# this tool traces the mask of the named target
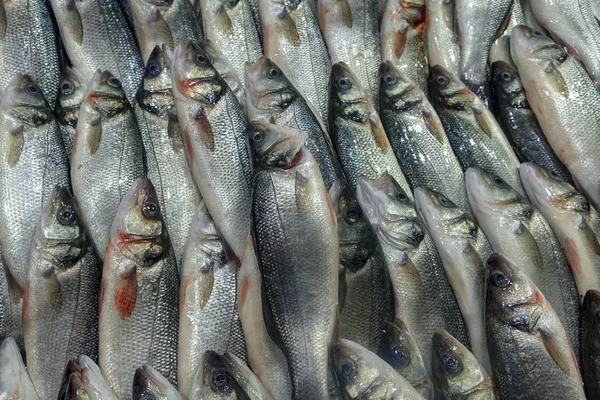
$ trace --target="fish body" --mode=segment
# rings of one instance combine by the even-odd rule
[[[171,383],[152,367],[145,365],[137,369],[136,369],[133,380],[133,388],[132,399],[143,399],[148,398],[158,400],[183,400],[184,398]],[[183,0],[187,2],[189,0]]]
[[[455,21],[454,12],[455,2],[444,0],[425,0],[426,19],[425,36],[428,62],[431,67],[438,65],[449,71],[454,75],[458,75],[458,70],[460,59],[460,49],[458,41],[458,35],[455,29]]]
[[[103,377],[99,367],[92,359],[85,355],[80,355],[78,358],[69,360],[65,369],[61,388],[58,395],[58,400],[116,400],[116,397]]]
[[[0,342],[7,338],[12,338],[23,352],[24,348],[23,343],[23,337],[21,321],[22,309],[22,294],[13,279],[0,261]]]
[[[584,385],[585,391],[588,399],[592,399],[597,398],[600,394],[600,367],[599,365],[600,353],[600,293],[596,290],[589,290],[585,296],[583,304],[583,361],[582,365]]]
[[[29,377],[26,369],[18,346],[14,339],[10,338],[5,338],[0,345],[0,399],[5,400],[37,400],[38,398],[34,387]]]
[[[58,100],[56,108],[56,114],[67,156],[71,157],[76,128],[79,116],[79,111],[88,82],[76,69],[67,66],[62,71],[58,95]]]

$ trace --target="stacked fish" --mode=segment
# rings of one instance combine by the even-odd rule
[[[0,3],[0,385],[0,400],[249,399],[253,400],[396,399],[600,399],[600,61],[600,0],[309,0],[13,0]]]

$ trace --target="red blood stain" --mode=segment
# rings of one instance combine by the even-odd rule
[[[190,139],[189,134],[186,130],[184,133],[183,131],[183,139],[187,158],[190,168],[193,168],[193,161],[194,157],[192,144]]]
[[[137,276],[135,266],[130,271],[120,274],[117,280],[115,288],[114,299],[115,305],[122,319],[130,316],[135,307],[137,294]]]
[[[250,285],[250,280],[248,276],[244,276],[242,279],[241,284],[240,295],[239,304],[239,308],[241,311],[244,307],[247,299],[248,292]]]

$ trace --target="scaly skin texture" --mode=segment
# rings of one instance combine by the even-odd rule
[[[584,297],[583,309],[583,374],[584,386],[588,399],[598,398],[600,394],[600,367],[599,363],[600,357],[600,293],[596,290],[589,290]]]
[[[425,0],[426,17],[425,38],[426,42],[428,62],[430,66],[440,65],[454,75],[458,75],[458,66],[460,59],[460,48],[458,42],[458,36],[455,31],[454,8],[455,5],[453,1],[441,0]]]
[[[37,400],[38,398],[34,387],[29,377],[21,356],[19,349],[14,339],[10,338],[5,338],[0,345],[0,399],[5,400],[19,399]]]
[[[21,322],[22,308],[22,293],[12,278],[7,275],[4,265],[1,265],[0,270],[0,342],[7,338],[13,338],[22,352],[24,352],[23,337]]]
[[[88,82],[75,68],[65,67],[62,72],[60,82],[56,112],[58,122],[67,156],[71,157],[76,128],[79,116],[80,107]]]

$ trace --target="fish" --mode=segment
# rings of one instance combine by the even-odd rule
[[[80,355],[79,357],[68,361],[64,371],[62,383],[58,396],[58,400],[116,400],[115,396],[102,375],[99,367],[92,359],[85,355]]]
[[[259,14],[263,29],[263,41],[264,55],[273,61],[283,72],[306,100],[316,114],[324,121],[328,121],[329,103],[329,76],[331,69],[331,61],[326,45],[315,17],[309,3],[305,1],[284,2],[280,0],[258,0]]]
[[[600,394],[600,369],[598,362],[600,355],[600,293],[596,290],[590,289],[585,295],[583,305],[583,361],[582,365],[584,388],[588,399],[592,399],[597,398]]]
[[[201,195],[196,185],[188,162],[181,129],[177,117],[173,98],[171,72],[171,53],[165,45],[161,48],[157,46],[148,60],[142,85],[134,110],[140,131],[146,154],[147,176],[154,184],[162,209],[163,217],[168,230],[179,267],[181,267],[184,248],[191,223],[201,199]]]
[[[507,64],[516,70],[516,67],[513,62],[511,57],[510,50],[510,32],[506,32],[496,40],[493,43],[490,49],[489,58],[488,62],[490,69],[495,62],[502,62]],[[498,94],[494,92],[496,89],[493,84],[492,87],[495,96],[498,96]],[[494,74],[492,69],[492,79],[494,78]],[[494,103],[495,107],[496,105],[495,101]]]
[[[332,345],[331,354],[336,373],[342,385],[345,396],[349,399],[384,399],[411,400],[424,399],[411,384],[388,364],[376,355],[363,347],[347,339],[341,339]]]
[[[137,179],[120,204],[112,227],[102,274],[102,281],[99,305],[99,365],[103,375],[119,400],[125,400],[131,397],[133,374],[143,364],[151,365],[172,384],[176,386],[178,320],[179,278],[175,258],[161,213],[156,192],[150,179]]]
[[[385,361],[394,368],[394,370],[407,379],[412,386],[426,399],[433,399],[434,393],[432,378],[426,368],[418,346],[412,334],[404,322],[400,319],[396,319],[392,322],[388,322],[383,331],[383,339],[382,344],[377,354]]]
[[[87,87],[80,108],[76,132],[74,139],[70,173],[73,187],[73,195],[77,200],[84,226],[94,245],[95,250],[103,262],[112,224],[120,202],[135,180],[146,176],[145,154],[141,134],[132,109],[126,98],[121,82],[111,72],[98,70]]]
[[[569,339],[557,315],[544,295],[515,262],[498,253],[494,253],[487,259],[486,327],[493,372],[493,381],[499,399],[565,398],[572,399],[585,399],[580,373]],[[544,385],[536,384],[544,381]]]
[[[145,365],[136,369],[133,380],[133,391],[132,398],[135,400],[140,399],[171,400],[183,400],[184,398],[170,382],[166,379],[157,371],[149,365]],[[187,2],[189,0],[183,0]]]
[[[133,33],[118,0],[90,1],[50,0],[50,2],[67,56],[72,64],[88,82],[94,77],[98,69],[109,71],[122,83],[123,89],[130,103],[134,103],[143,76],[144,64]]]
[[[142,61],[146,66],[156,46],[166,46],[169,50],[174,51],[177,45],[189,41],[200,42],[204,39],[199,21],[189,0],[168,0],[164,1],[144,0],[129,0],[133,22],[134,30],[140,49]]]
[[[184,45],[178,46],[173,59],[172,73],[174,99],[187,157],[192,173],[209,212],[224,241],[235,257],[241,258],[246,237],[250,231],[252,178],[253,174],[247,135],[247,122],[240,105],[229,88],[215,69],[210,56],[200,45],[189,42]]]
[[[395,318],[402,320],[414,336],[428,371],[431,371],[431,336],[436,329],[444,328],[464,343],[468,343],[467,331],[457,301],[447,278],[439,255],[431,238],[425,231],[418,218],[413,201],[398,183],[390,174],[385,173],[378,179],[358,178],[357,199],[381,243],[394,290],[395,310]]]
[[[469,334],[470,346],[474,354],[487,371],[491,371],[488,354],[484,321],[485,275],[485,269],[484,262],[493,251],[484,233],[479,229],[474,220],[447,197],[426,187],[417,187],[414,192],[417,213],[434,242],[442,260],[446,275],[455,295]]]
[[[189,392],[194,374],[205,351],[212,350],[220,353],[230,351],[245,359],[247,358],[246,348],[238,308],[238,277],[240,265],[236,259],[229,259],[215,226],[207,210],[206,205],[202,203],[198,208],[189,231],[181,270],[179,336],[178,347],[178,379],[179,387],[184,394]]]
[[[225,352],[222,358],[227,369],[242,388],[250,399],[255,399],[274,400],[253,372],[247,365],[245,361],[236,356],[233,353]]]
[[[250,130],[248,134],[257,171],[254,178],[252,208],[253,234],[258,261],[264,287],[264,297],[265,321],[272,335],[286,356],[293,389],[292,399],[328,399],[328,349],[333,339],[338,309],[338,284],[339,252],[337,224],[330,198],[324,185],[315,159],[305,147],[306,133],[288,128],[271,125],[270,129],[261,131]]]
[[[58,95],[58,101],[56,107],[56,115],[65,148],[66,154],[70,157],[72,153],[73,145],[79,114],[81,103],[88,83],[82,75],[74,68],[66,66],[62,71]]]
[[[388,0],[381,24],[381,62],[390,62],[402,73],[419,87],[426,94],[428,89],[428,66],[425,36],[426,16],[425,0],[412,0],[408,1]]]
[[[442,329],[433,334],[432,343],[433,350],[432,358],[434,386],[436,390],[436,398],[443,399],[471,399],[491,400],[495,399],[494,389],[491,377],[475,356],[470,351],[451,335]]]
[[[502,27],[501,27],[500,31],[502,31],[502,36],[509,37],[514,27],[520,25],[524,25],[525,21],[522,7],[519,0],[513,0],[509,15],[505,20]]]
[[[527,99],[537,117],[545,137],[561,161],[568,169],[578,189],[587,197],[597,210],[600,210],[600,182],[592,178],[600,166],[600,159],[596,156],[600,150],[600,138],[586,133],[600,131],[600,93],[579,62],[565,52],[563,48],[541,33],[520,25],[514,29],[511,35],[511,55],[518,69],[520,77],[527,94]]]
[[[28,272],[28,258],[37,225],[42,213],[42,208],[49,198],[55,183],[69,188],[69,164],[57,122],[49,105],[43,95],[41,87],[27,75],[17,74],[6,89],[0,101],[0,229],[3,233],[0,237],[0,245],[4,268],[10,275],[9,281],[13,279],[20,291],[24,290]]]
[[[482,101],[457,78],[448,71],[439,66],[433,66],[430,70],[430,75],[432,102],[444,127],[447,136],[456,156],[464,171],[470,167],[478,167],[498,175],[522,195],[526,195],[519,179],[518,170],[520,163],[504,133],[492,114]]]
[[[226,59],[225,55],[209,40],[205,40],[202,44],[202,48],[208,53],[212,60],[212,63],[214,67],[234,94],[245,114],[246,111],[246,96],[242,80],[243,76],[241,77],[236,73],[233,66],[230,61]]]
[[[524,23],[522,24],[540,32],[546,36],[550,37],[550,35],[540,24],[537,20],[533,12],[531,5],[531,0],[520,0],[520,4],[523,12]]]
[[[460,59],[460,49],[458,41],[458,35],[455,29],[455,19],[454,14],[455,2],[446,0],[425,0],[426,19],[425,26],[425,40],[428,63],[432,67],[438,65],[449,71],[454,75],[458,76],[458,70]]]
[[[22,292],[10,274],[6,269],[0,258],[0,343],[7,338],[12,338],[17,344],[20,350],[24,353],[23,337],[21,320],[22,312]]]
[[[426,186],[434,190],[441,192],[456,204],[465,212],[470,215],[471,211],[468,204],[462,169],[454,154],[441,122],[425,94],[408,76],[389,62],[385,62],[380,66],[381,96],[380,115],[383,126],[399,163],[412,188]]]
[[[39,397],[45,399],[55,397],[59,390],[65,361],[84,354],[94,359],[98,357],[98,302],[100,289],[102,266],[87,236],[75,201],[67,188],[55,186],[45,206],[37,228],[29,257],[29,271],[25,289],[23,311],[23,328],[28,373],[34,384]]]
[[[580,193],[569,183],[561,180],[559,176],[531,162],[522,163],[520,170],[521,177],[529,198],[534,206],[548,221],[561,245],[568,262],[579,293],[579,297],[582,302],[587,291],[592,289],[596,290],[600,289],[600,272],[597,267],[600,263],[600,243],[599,238],[593,227],[600,219],[600,215]]]
[[[1,342],[0,347],[0,399],[13,400],[35,400],[39,399],[36,393],[35,388],[29,377],[26,369],[18,346],[14,338],[8,337]]]
[[[488,239],[494,251],[519,261],[520,269],[542,290],[558,316],[568,335],[578,360],[580,353],[580,302],[572,273],[559,243],[551,227],[538,210],[499,177],[476,168],[470,168],[465,175],[469,200],[479,225]]]

